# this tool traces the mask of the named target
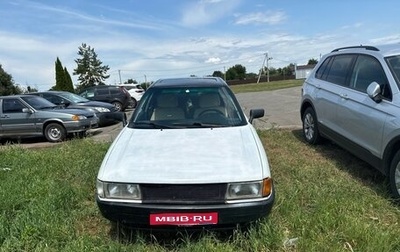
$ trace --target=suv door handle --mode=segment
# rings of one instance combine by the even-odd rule
[[[343,99],[348,99],[348,95],[346,94],[340,94],[340,97]]]

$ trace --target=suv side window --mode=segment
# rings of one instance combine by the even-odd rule
[[[391,91],[386,76],[382,67],[378,60],[373,57],[366,55],[358,55],[351,78],[350,85],[353,88],[362,92],[366,93],[367,88],[371,83],[375,81],[381,86],[382,94],[385,98],[391,99]]]
[[[108,88],[97,88],[96,91],[97,95],[109,95],[109,91]]]
[[[347,54],[349,55],[340,55],[334,56],[327,58],[321,66],[316,73],[316,78],[317,78],[336,84],[344,86],[348,86],[347,79],[348,73],[354,58],[354,55]]]

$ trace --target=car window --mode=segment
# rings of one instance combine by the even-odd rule
[[[239,105],[234,96],[227,88],[217,87],[180,87],[178,88],[169,88],[159,89],[155,88],[148,90],[143,97],[140,104],[136,109],[132,118],[132,127],[147,127],[147,124],[159,124],[164,126],[191,127],[217,126],[220,127],[237,126],[246,124],[245,116],[241,110]]]
[[[26,108],[26,106],[22,104],[22,103],[20,100],[16,99],[4,99],[3,102],[3,113],[21,113],[23,108]]]
[[[94,91],[94,90],[95,89],[92,88],[88,89],[79,94],[81,96],[87,98],[91,98],[95,96]]]
[[[62,98],[51,94],[43,94],[43,98],[44,98],[49,101],[55,104],[60,105],[62,102]]]
[[[399,88],[400,88],[400,55],[395,55],[397,56],[393,56],[385,58],[386,61]]]
[[[366,93],[367,87],[374,81],[378,83],[386,96],[387,97],[390,90],[386,76],[382,67],[378,60],[373,57],[366,55],[359,55],[356,60],[352,74],[350,82],[350,86],[355,89]]]
[[[110,88],[109,90],[111,94],[120,94],[121,92],[122,91],[118,88]]]
[[[108,95],[109,93],[109,92],[108,88],[97,88],[96,91],[97,95]],[[88,97],[90,97],[89,95]]]
[[[333,83],[340,85],[345,86],[347,85],[346,80],[351,64],[352,60],[353,60],[354,56],[350,55],[337,55],[332,59],[332,63],[330,66],[327,76],[326,80]]]

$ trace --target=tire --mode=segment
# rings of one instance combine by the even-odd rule
[[[66,131],[64,127],[60,124],[56,123],[51,123],[47,125],[44,131],[44,134],[46,138],[49,142],[60,142],[65,140],[66,136]]]
[[[390,188],[392,194],[394,199],[399,200],[400,200],[400,151],[398,151],[395,155],[391,163],[389,172],[388,176]]]
[[[321,141],[321,137],[319,133],[317,119],[314,109],[310,107],[308,107],[305,111],[302,118],[303,131],[303,135],[306,142],[313,145],[318,143]]]
[[[131,100],[131,106],[134,110],[135,107],[136,109],[137,103],[136,99],[132,97]]]
[[[122,111],[122,104],[120,102],[116,101],[112,102],[112,104],[116,107],[117,111]]]

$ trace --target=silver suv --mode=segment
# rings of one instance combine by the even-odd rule
[[[316,144],[323,138],[329,139],[352,153],[356,156],[365,161],[388,177],[392,194],[395,198],[400,199],[400,51],[400,44],[376,47],[370,46],[353,46],[336,49],[322,58],[305,81],[303,85],[300,113],[303,124],[304,139],[311,144]]]

